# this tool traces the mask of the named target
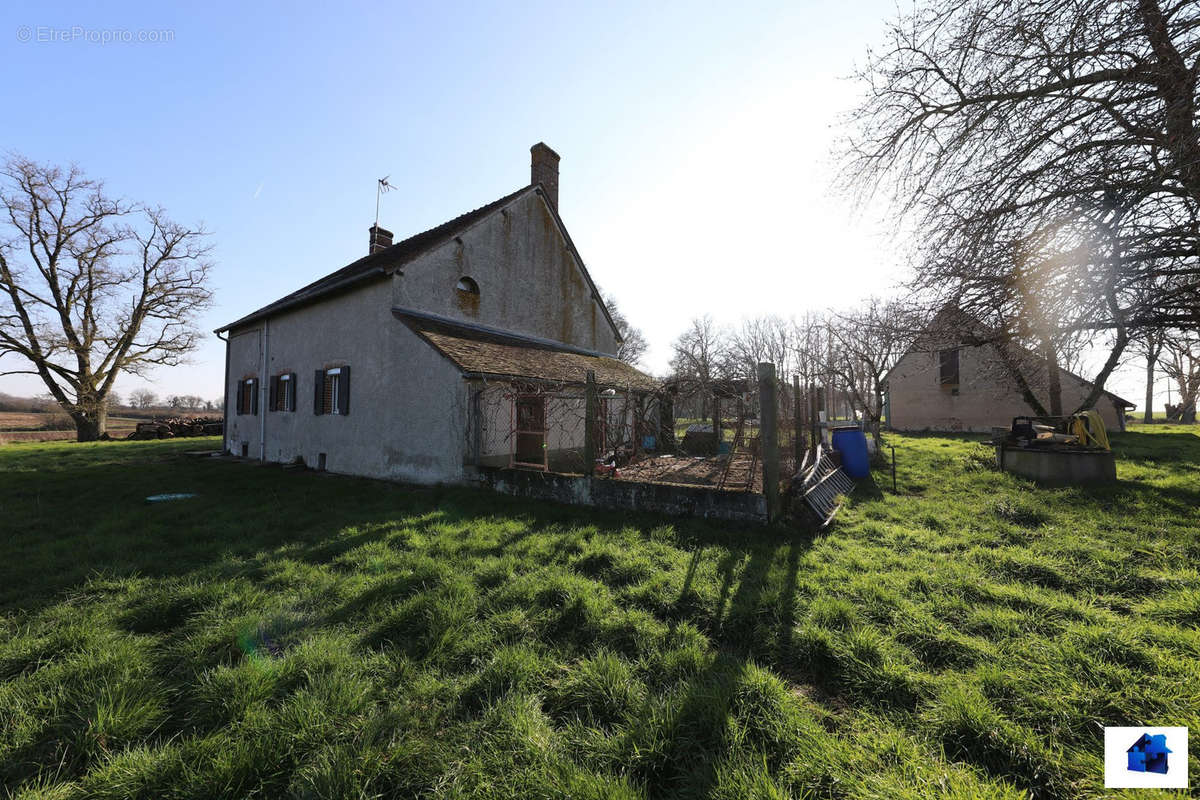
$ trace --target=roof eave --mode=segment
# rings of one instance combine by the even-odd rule
[[[525,381],[550,385],[579,387],[587,385],[586,381],[568,380],[562,380],[521,374],[463,370],[462,374],[465,379],[509,381]],[[597,381],[595,385],[600,388],[609,388],[641,393],[652,394],[659,390],[657,386],[648,386]],[[443,354],[449,360],[454,363],[452,358]],[[439,349],[434,345],[430,344],[435,349]]]
[[[390,272],[388,267],[381,266],[366,272],[360,273],[326,287],[319,292],[278,305],[271,304],[229,324],[214,330],[214,334],[232,330],[275,315],[327,299],[331,296],[351,288],[358,284],[386,277]]]
[[[499,338],[507,339],[519,345],[572,353],[585,356],[617,360],[614,355],[530,335],[518,333],[477,323],[467,322],[427,312],[393,305],[392,314],[406,324],[408,319],[422,320],[446,326],[460,328]]]

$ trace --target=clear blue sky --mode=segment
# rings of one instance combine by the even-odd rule
[[[356,2],[305,8],[293,3],[105,3],[78,7],[9,1],[0,12],[0,44],[8,74],[0,86],[0,148],[44,161],[77,163],[116,194],[165,206],[178,221],[204,224],[214,233],[216,305],[203,322],[209,331],[363,255],[375,205],[375,179],[388,174],[399,189],[384,196],[381,223],[402,238],[490,201],[529,182],[528,146],[542,139],[562,154],[560,209],[596,280],[651,339],[650,368],[665,369],[671,341],[693,316],[707,312],[726,322],[765,312],[787,314],[846,304],[867,293],[884,291],[902,275],[887,239],[830,193],[830,151],[839,115],[854,102],[856,87],[847,77],[881,35],[893,2],[847,3],[595,3],[393,4]],[[210,335],[189,366],[154,374],[156,392],[220,395],[224,346]],[[146,32],[161,42],[92,42],[106,31]],[[0,377],[0,392],[40,394],[36,380]],[[117,384],[125,392],[142,384],[132,377]],[[1137,382],[1119,387],[1138,399]]]

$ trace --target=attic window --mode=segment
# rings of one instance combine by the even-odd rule
[[[472,316],[477,315],[479,311],[480,291],[477,283],[471,277],[463,276],[457,283],[455,289],[455,297],[458,308],[465,313]]]

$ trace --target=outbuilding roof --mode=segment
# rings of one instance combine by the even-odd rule
[[[534,337],[462,322],[410,309],[394,308],[392,313],[436,350],[471,377],[515,378],[569,385],[585,385],[588,370],[594,372],[597,386],[653,393],[661,389],[659,381],[628,364],[606,354]]]

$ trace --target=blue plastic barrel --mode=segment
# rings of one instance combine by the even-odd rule
[[[866,437],[863,431],[857,428],[839,428],[833,430],[831,439],[833,448],[842,455],[842,468],[846,474],[855,479],[867,478],[869,474],[869,460]]]

